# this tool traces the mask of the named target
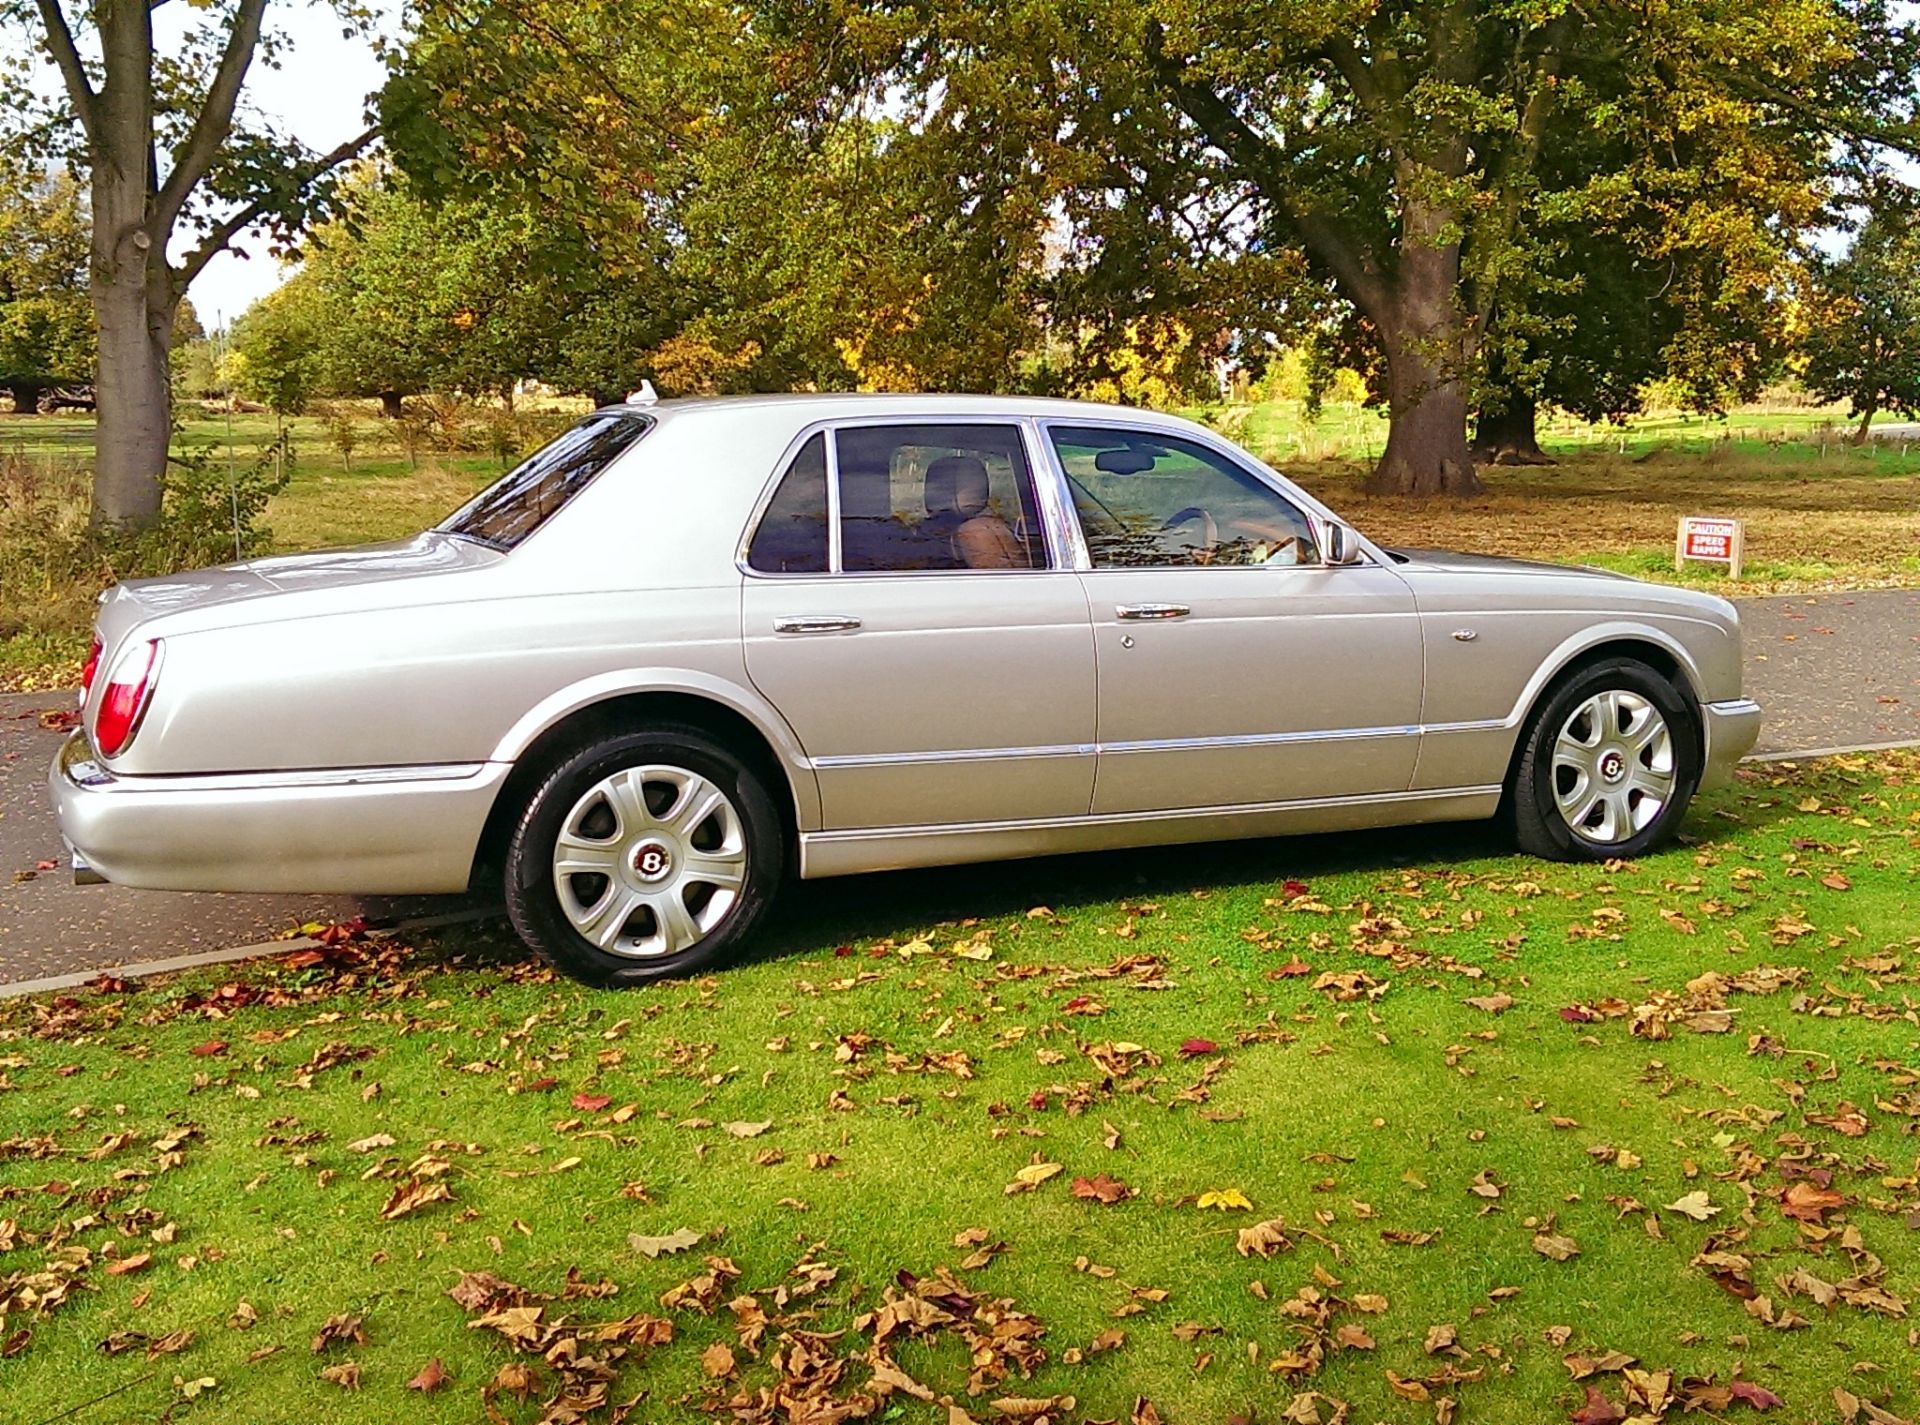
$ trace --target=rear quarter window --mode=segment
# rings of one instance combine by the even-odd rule
[[[438,526],[439,531],[506,551],[516,547],[569,502],[574,496],[653,427],[652,418],[628,412],[605,411],[592,414],[534,453]]]

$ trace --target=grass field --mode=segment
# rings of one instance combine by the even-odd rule
[[[1197,411],[1384,541],[1593,564],[1646,578],[1744,594],[1920,583],[1920,442],[1883,441],[1857,448],[1842,442],[1834,411],[1756,408],[1719,421],[1662,414],[1619,429],[1549,419],[1542,440],[1559,464],[1483,471],[1488,493],[1470,501],[1371,499],[1360,490],[1386,429],[1378,414],[1355,406],[1330,407],[1311,422],[1294,402]],[[291,422],[294,457],[288,485],[265,513],[274,549],[297,550],[401,537],[433,523],[502,468],[499,455],[403,453],[387,425],[369,417],[355,424],[357,447],[345,458],[323,422],[309,417]],[[93,590],[113,573],[102,569],[86,588],[0,588],[0,687],[49,686],[73,680]],[[85,417],[0,417],[0,455],[35,478],[66,481],[80,500],[92,423]],[[1741,582],[1696,564],[1676,574],[1671,556],[1675,521],[1685,513],[1730,514],[1748,520],[1748,565]],[[192,419],[184,429],[182,443],[246,465],[271,444],[277,425],[269,417]],[[6,501],[0,497],[0,538],[6,537]]]
[[[359,941],[234,973],[0,1005],[0,1408],[7,1421],[740,1420],[1307,1422],[1633,1420],[1901,1421],[1920,1406],[1908,1310],[1920,1274],[1914,920],[1920,757],[1749,772],[1695,811],[1691,841],[1640,863],[1570,868],[1516,859],[1478,830],[1357,836],[1054,861],[806,887],[754,961],[697,983],[610,994],[551,980],[494,929],[406,945]]]

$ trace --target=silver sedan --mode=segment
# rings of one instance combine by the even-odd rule
[[[1760,710],[1742,695],[1738,619],[1724,599],[1588,570],[1376,545],[1283,477],[1200,425],[1137,410],[1029,398],[854,395],[636,403],[597,411],[435,528],[407,542],[278,558],[119,585],[103,596],[82,721],[50,776],[77,875],[134,886],[201,890],[429,893],[496,887],[526,942],[566,971],[597,984],[631,984],[714,965],[765,923],[785,879],[1150,844],[1503,816],[1525,851],[1564,860],[1635,856],[1674,834],[1696,789],[1723,780],[1757,737]]]

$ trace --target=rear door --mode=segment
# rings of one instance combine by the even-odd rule
[[[1079,520],[1090,565],[1082,575],[1094,627],[1098,674],[1098,767],[1093,811],[1103,815],[1401,794],[1411,785],[1419,742],[1423,659],[1421,630],[1410,588],[1393,570],[1371,563],[1333,567],[1323,563],[1311,519],[1248,460],[1210,443],[1127,426],[1048,423],[1044,428]]]
[[[817,773],[825,829],[929,825],[1082,816],[1092,799],[1095,702],[1093,636],[1085,594],[1047,536],[1035,484],[1031,426],[1019,420],[920,420],[837,423],[806,434],[766,503],[746,546],[742,628],[749,675],[794,729]]]

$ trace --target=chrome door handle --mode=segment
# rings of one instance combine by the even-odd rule
[[[1125,604],[1116,606],[1116,616],[1123,620],[1162,620],[1186,617],[1191,613],[1190,606],[1168,603],[1144,603],[1140,604]]]
[[[856,630],[862,626],[859,617],[836,615],[820,615],[816,616],[791,616],[775,618],[773,626],[776,633],[793,634],[826,633]]]

